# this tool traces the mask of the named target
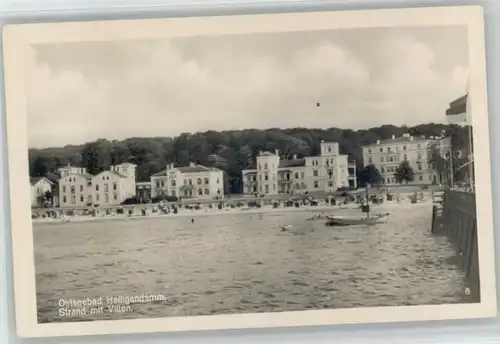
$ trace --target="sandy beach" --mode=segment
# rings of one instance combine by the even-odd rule
[[[133,220],[157,218],[189,217],[194,218],[202,216],[245,214],[263,214],[272,213],[305,212],[313,214],[324,214],[329,215],[350,213],[361,214],[360,205],[355,203],[335,205],[330,205],[323,202],[315,206],[307,205],[302,205],[299,207],[285,207],[281,206],[276,208],[271,205],[264,205],[260,208],[238,207],[234,208],[228,207],[221,209],[205,206],[200,209],[193,209],[179,208],[177,214],[172,211],[168,213],[156,212],[151,211],[156,206],[151,204],[135,206],[132,214],[128,214],[126,207],[123,215],[114,213],[108,214],[104,211],[97,212],[95,216],[87,215],[79,215],[65,216],[57,218],[48,217],[42,218],[36,218],[31,221],[35,224],[51,224],[73,222],[102,221],[125,220]],[[403,197],[399,203],[396,201],[386,201],[382,204],[370,205],[373,213],[382,212],[401,211],[408,207],[413,207],[424,204],[432,204],[431,198],[427,197],[415,204],[411,204],[407,197]],[[146,210],[146,214],[142,214],[142,210]]]

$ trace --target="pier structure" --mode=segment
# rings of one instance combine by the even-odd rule
[[[478,256],[476,198],[475,193],[455,190],[446,190],[433,193],[433,202],[432,225],[431,229],[433,234],[446,236],[454,246],[456,250],[459,267],[465,272],[468,285],[468,293],[479,302],[480,294],[480,281]]]

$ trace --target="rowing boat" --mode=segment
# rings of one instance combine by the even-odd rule
[[[341,226],[364,225],[370,225],[383,222],[387,219],[390,214],[388,212],[384,214],[379,214],[371,217],[355,218],[344,217],[332,216],[326,216],[327,221],[324,225],[331,226]]]

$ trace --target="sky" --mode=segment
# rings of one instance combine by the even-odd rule
[[[129,137],[173,136],[186,132],[281,127],[341,128],[362,129],[386,124],[405,125],[445,121],[445,110],[450,102],[466,93],[468,60],[467,27],[441,27],[354,29],[326,31],[194,37],[156,40],[126,40],[103,42],[83,42],[39,45],[31,46],[26,57],[26,85],[29,146],[38,148],[79,144],[99,138],[122,139]]]

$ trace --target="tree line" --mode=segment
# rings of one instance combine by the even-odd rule
[[[282,158],[292,158],[295,154],[299,157],[319,155],[321,141],[339,142],[340,153],[349,155],[349,160],[356,163],[359,183],[363,184],[371,181],[374,172],[367,171],[363,161],[361,146],[374,143],[378,140],[390,139],[394,134],[397,138],[406,133],[415,136],[439,136],[445,133],[451,137],[455,145],[466,152],[462,158],[468,154],[468,145],[467,128],[451,125],[430,123],[411,127],[387,125],[363,130],[357,130],[333,128],[323,129],[298,128],[284,129],[274,128],[263,130],[252,129],[229,131],[211,131],[192,133],[183,133],[176,137],[129,138],[124,140],[114,140],[100,139],[80,145],[70,145],[59,147],[29,150],[30,176],[44,176],[54,180],[57,175],[57,169],[68,164],[87,168],[88,173],[95,174],[108,169],[112,165],[127,162],[137,164],[137,182],[149,181],[151,175],[163,171],[167,164],[173,163],[177,166],[186,166],[191,162],[223,169],[225,176],[226,193],[240,193],[242,189],[241,170],[254,167],[256,157],[260,151],[274,151],[278,149]],[[443,173],[446,168],[446,161],[439,154],[431,156],[437,169],[441,169]],[[456,158],[453,163],[460,164],[460,159]]]

